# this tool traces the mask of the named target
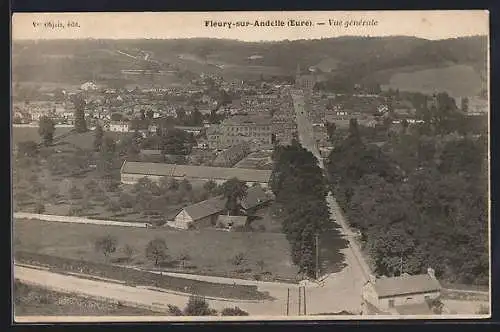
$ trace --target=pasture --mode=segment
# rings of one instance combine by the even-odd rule
[[[485,83],[481,79],[480,75],[471,66],[461,65],[446,66],[448,67],[422,69],[411,71],[404,70],[399,72],[395,69],[388,83],[382,86],[382,90],[393,89],[398,89],[402,91],[413,91],[431,94],[437,91],[445,91],[454,97],[469,96],[474,96],[479,94],[482,89],[486,87]]]
[[[288,242],[283,234],[275,233],[227,232],[208,229],[195,231],[174,230],[169,228],[137,229],[108,226],[73,224],[16,219],[14,223],[14,249],[23,251],[101,263],[106,262],[105,256],[94,249],[94,245],[97,238],[103,235],[111,235],[117,239],[117,252],[111,255],[110,260],[117,259],[123,256],[123,248],[127,245],[134,247],[133,259],[127,264],[149,268],[153,268],[153,263],[147,260],[145,256],[145,249],[148,242],[158,237],[164,239],[167,245],[169,258],[163,266],[166,270],[182,271],[178,265],[178,259],[181,254],[188,253],[191,258],[185,264],[184,272],[221,276],[246,277],[250,278],[255,274],[268,272],[274,277],[286,279],[294,279],[297,272],[290,259]],[[235,264],[234,257],[241,253],[244,259],[239,264]]]

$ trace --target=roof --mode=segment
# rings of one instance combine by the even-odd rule
[[[247,124],[260,125],[270,125],[272,120],[272,116],[256,115],[236,115],[224,120],[224,124],[227,125],[243,125]]]
[[[429,315],[434,314],[433,312],[429,306],[426,302],[421,302],[423,303],[408,304],[396,306],[394,308],[397,312],[398,314],[403,315]]]
[[[215,214],[220,213],[225,209],[226,200],[221,196],[202,201],[192,205],[184,207],[183,210],[195,221]]]
[[[411,294],[424,293],[438,291],[442,288],[438,280],[427,274],[414,275],[412,276],[406,274],[396,277],[389,277],[377,279],[373,284],[374,287],[379,297],[389,297],[398,295]]]
[[[148,155],[162,155],[162,150],[148,149],[141,149],[140,152],[141,154]]]
[[[272,171],[268,170],[262,170],[238,168],[213,167],[205,166],[182,165],[158,163],[150,163],[125,161],[121,169],[121,173],[137,174],[161,176],[182,177],[198,179],[228,180],[235,177],[244,182],[251,182],[268,183],[271,175]]]
[[[264,203],[269,202],[272,198],[259,186],[256,186],[248,188],[246,196],[242,199],[241,203],[241,207],[246,210],[249,209],[256,207]]]
[[[223,215],[219,215],[217,221],[227,226],[231,225],[232,227],[239,226],[245,226],[245,225],[247,221],[247,217],[245,216],[233,216]]]

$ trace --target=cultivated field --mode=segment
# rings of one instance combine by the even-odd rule
[[[211,275],[247,277],[251,278],[255,274],[268,272],[275,277],[287,279],[295,279],[297,271],[290,260],[289,245],[284,235],[275,233],[233,232],[224,232],[215,230],[183,231],[163,228],[149,229],[128,229],[111,226],[83,225],[66,224],[31,220],[14,220],[14,244],[15,250],[19,250],[70,258],[87,260],[95,262],[105,262],[104,254],[94,251],[95,240],[100,236],[109,234],[117,238],[118,244],[118,251],[110,257],[110,261],[123,257],[123,247],[128,244],[134,248],[133,260],[128,264],[152,268],[153,264],[145,258],[145,249],[148,242],[157,237],[165,239],[167,245],[170,258],[164,267],[171,270],[179,270],[178,257],[183,253],[189,253],[190,259],[185,265],[185,272],[197,273]],[[244,259],[238,266],[234,262],[234,257],[241,253]],[[259,260],[263,260],[264,264],[260,265]]]
[[[382,86],[383,90],[391,88],[406,91],[416,91],[428,94],[431,94],[437,91],[445,91],[454,97],[467,96],[474,96],[479,94],[484,85],[478,73],[471,66],[461,65],[453,65],[447,67],[417,70],[410,72],[395,72],[390,79],[388,84]]]

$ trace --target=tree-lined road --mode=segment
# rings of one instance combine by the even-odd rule
[[[344,255],[347,265],[342,271],[328,275],[324,280],[325,281],[323,298],[327,301],[337,301],[341,298],[343,303],[349,308],[356,307],[358,312],[361,308],[361,293],[362,287],[369,277],[370,270],[363,258],[357,245],[353,239],[354,235],[347,225],[341,210],[330,191],[326,199],[330,212],[330,219],[341,227],[340,232],[349,242],[349,247],[341,250]],[[325,167],[317,145],[312,124],[308,117],[309,109],[306,98],[302,90],[293,90],[292,97],[295,111],[299,140],[303,147],[310,151],[318,160],[318,165],[323,169]],[[342,293],[342,297],[338,296]]]

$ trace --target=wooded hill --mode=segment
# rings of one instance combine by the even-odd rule
[[[25,66],[33,66],[29,69],[36,72],[36,66],[46,65],[65,66],[66,72],[61,71],[61,75],[76,75],[91,71],[95,65],[104,70],[109,67],[101,64],[115,61],[130,62],[127,58],[118,56],[113,50],[127,51],[134,55],[144,51],[150,53],[152,59],[167,62],[172,61],[180,54],[189,54],[204,60],[209,60],[215,63],[246,66],[247,65],[278,67],[293,76],[298,63],[304,68],[326,61],[338,64],[331,74],[337,77],[350,76],[352,80],[358,81],[369,80],[375,72],[389,69],[414,67],[419,68],[433,68],[455,64],[464,64],[472,66],[479,73],[484,74],[486,70],[488,40],[486,36],[468,37],[433,41],[412,37],[395,36],[391,37],[344,37],[324,39],[253,43],[232,40],[214,39],[200,39],[154,40],[150,39],[134,40],[67,40],[17,41],[13,43],[14,72]],[[29,71],[26,72],[20,79],[29,79]],[[247,59],[253,55],[262,56],[252,60]],[[85,61],[85,66],[79,65],[75,67],[72,63],[77,64]],[[47,55],[57,55],[57,57],[47,57]],[[72,57],[60,59],[64,55]],[[324,71],[328,72],[328,68],[323,67]]]

